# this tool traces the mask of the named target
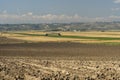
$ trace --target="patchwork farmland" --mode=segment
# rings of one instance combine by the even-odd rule
[[[62,36],[59,36],[55,34],[51,34],[47,36],[45,34],[49,32],[30,31],[26,31],[22,32],[23,31],[19,32],[10,32],[2,33],[1,37],[0,38],[0,79],[3,80],[119,80],[120,78],[120,70],[120,57],[119,59],[120,53],[120,33],[118,32],[60,32]]]

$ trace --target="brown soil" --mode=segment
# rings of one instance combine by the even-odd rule
[[[17,43],[13,44],[0,44],[0,56],[44,56],[48,57],[48,56],[50,57],[59,56],[57,57],[62,56],[66,56],[64,57],[70,56],[68,57],[73,56],[83,56],[87,57],[92,56],[108,56],[106,57],[111,56],[111,57],[116,56],[120,56],[120,46],[112,46],[97,44],[88,44],[74,43],[66,42],[62,43],[64,42],[59,43],[51,42],[47,42],[43,43],[23,43],[15,44]]]
[[[50,60],[41,60],[41,57],[38,58],[40,59],[30,58],[32,59],[27,58],[23,58],[17,57],[16,58],[12,57],[3,57],[1,58],[0,59],[0,80],[120,80],[120,61],[90,61],[72,60],[56,60],[58,59]]]
[[[4,37],[0,37],[0,44],[8,44],[19,43],[23,43],[27,41],[15,39]]]

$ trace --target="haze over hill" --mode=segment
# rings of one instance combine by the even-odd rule
[[[92,22],[88,23],[52,23],[46,24],[48,23],[33,24],[0,24],[0,31],[11,31],[26,30],[36,30],[51,31],[119,31],[120,29],[120,22]]]

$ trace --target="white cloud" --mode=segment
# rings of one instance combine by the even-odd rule
[[[119,11],[120,9],[120,8],[113,8],[110,10],[115,11]]]
[[[120,19],[120,16],[117,16],[113,15],[108,17],[113,20],[118,19]]]
[[[28,12],[27,15],[31,15],[30,16],[34,14],[32,12]]]
[[[3,14],[6,14],[7,12],[7,10],[5,10],[4,9]]]
[[[85,16],[85,17],[77,15],[78,14],[73,15],[69,16],[71,15],[63,15],[65,14],[57,15],[52,14],[40,15],[35,15],[31,12],[28,13],[19,15],[15,14],[7,14],[9,13],[5,14],[0,14],[0,23],[52,23],[52,22],[56,23],[54,22],[61,23],[76,22],[97,22],[95,21],[100,22],[98,21],[102,22],[109,21],[120,20],[120,16],[116,16],[102,17],[93,17],[95,18]]]
[[[0,22],[9,23],[17,23],[15,22],[20,23],[41,23],[45,22],[43,23],[48,22],[46,23],[55,22],[75,22],[79,21],[81,17],[77,15],[70,16],[66,15],[55,15],[51,14],[41,15],[32,15],[34,14],[30,12],[28,13],[19,15],[13,14],[0,14]]]
[[[114,3],[120,3],[120,0],[114,0]]]

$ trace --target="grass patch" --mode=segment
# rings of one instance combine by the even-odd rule
[[[15,33],[13,34],[17,34],[29,36],[44,36],[46,35],[40,34],[34,34],[22,33]]]
[[[61,36],[51,36],[51,35],[48,37],[52,37],[63,38],[69,38],[82,39],[88,39],[101,40],[120,40],[120,38],[116,38],[108,37],[93,37],[81,36],[65,36],[67,35]]]
[[[120,45],[120,42],[104,42],[106,43],[102,43],[106,45],[112,45],[110,46],[116,45],[114,46],[119,45]]]

